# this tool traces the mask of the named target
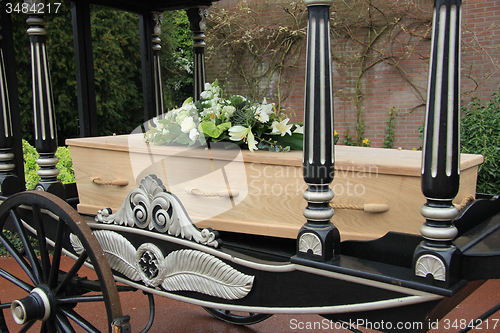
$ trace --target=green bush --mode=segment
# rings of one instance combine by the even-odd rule
[[[29,190],[34,189],[40,178],[37,173],[39,167],[36,161],[39,157],[39,155],[34,147],[29,144],[26,140],[23,140],[23,149],[26,184],[26,188]],[[55,155],[59,160],[57,167],[60,171],[58,177],[64,184],[68,183],[75,182],[74,172],[70,152],[68,147],[58,147],[57,151]]]
[[[482,154],[484,157],[484,163],[479,166],[477,185],[477,193],[500,194],[500,91],[494,94],[489,102],[483,104],[480,100],[474,99],[469,105],[461,107],[464,114],[461,124],[461,135],[462,153]]]

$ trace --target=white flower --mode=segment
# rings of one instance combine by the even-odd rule
[[[183,109],[179,108],[178,109],[174,109],[170,111],[168,112],[172,114],[177,114]]]
[[[212,88],[211,84],[207,82],[204,84],[204,90],[206,91],[210,91]]]
[[[157,130],[162,131],[166,126],[166,125],[159,122],[157,117],[154,117],[153,119],[153,123],[154,123],[157,129]]]
[[[179,112],[175,119],[178,124],[181,125],[186,118],[189,117],[189,113],[185,111],[181,111],[183,112]]]
[[[272,129],[272,134],[281,134],[281,136],[283,136],[288,133],[290,135],[292,135],[290,130],[294,126],[292,125],[287,125],[289,118],[287,118],[280,122],[274,121],[272,125],[273,131]]]
[[[181,109],[188,112],[193,112],[197,110],[195,106],[194,107],[194,103],[190,102],[191,103],[187,103],[183,104],[182,108]]]
[[[201,114],[202,117],[206,117],[208,116],[211,121],[215,122],[218,117],[220,117],[221,106],[219,105],[215,105],[215,106],[208,108],[205,109]]]
[[[294,133],[298,133],[303,134],[304,132],[303,133],[304,129],[303,126],[297,125],[296,124],[296,129],[292,132]]]
[[[198,138],[199,134],[198,130],[195,128],[194,128],[189,132],[189,136],[190,140],[194,141]]]
[[[230,139],[233,141],[239,141],[245,138],[250,130],[251,129],[240,125],[237,125],[230,128],[229,129]]]
[[[230,139],[233,141],[238,141],[243,140],[245,143],[245,138],[249,149],[252,152],[258,149],[256,145],[255,137],[251,131],[251,127],[248,128],[240,125],[235,125],[237,126],[234,126],[229,129]]]
[[[265,123],[269,121],[269,117],[273,112],[273,104],[267,104],[267,102],[265,98],[264,97],[263,103],[257,107],[256,113],[256,117],[261,123]]]
[[[249,150],[252,152],[255,150],[258,150],[254,136],[252,132],[250,131],[248,134],[247,138],[247,142]]]
[[[207,100],[211,98],[212,96],[212,92],[210,90],[206,90],[204,91],[200,94],[200,98],[203,99]]]
[[[222,111],[226,117],[231,117],[236,110],[237,109],[233,106],[228,105],[223,107]]]
[[[192,129],[196,128],[196,126],[191,116],[189,116],[184,119],[181,124],[181,131],[184,133],[189,133]]]

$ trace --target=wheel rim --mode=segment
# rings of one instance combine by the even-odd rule
[[[250,325],[258,323],[263,321],[267,319],[272,316],[272,314],[252,313],[247,313],[235,312],[231,311],[204,307],[205,310],[218,319],[236,325]]]
[[[0,295],[0,332],[10,332],[5,322],[8,316],[12,315],[16,325],[10,326],[12,331],[27,332],[35,323],[40,322],[40,332],[74,332],[75,328],[91,332],[100,332],[90,318],[85,318],[78,310],[78,306],[90,302],[94,306],[95,302],[104,307],[108,323],[107,327],[111,332],[111,322],[122,315],[117,289],[111,271],[101,248],[85,222],[68,204],[61,199],[48,193],[39,191],[30,191],[14,195],[0,205],[0,241],[27,277],[22,277],[0,268],[0,277],[23,290],[27,296],[9,300]],[[77,236],[85,249],[83,255],[76,259],[67,273],[61,274],[60,268],[64,250],[72,250],[69,241],[69,234]],[[99,281],[93,284],[79,278],[78,274],[86,263],[91,263]],[[5,226],[13,230],[22,251],[6,235]],[[31,241],[34,237],[38,242],[38,255]],[[100,291],[91,295],[87,294],[94,289]],[[52,260],[48,252],[53,249]]]

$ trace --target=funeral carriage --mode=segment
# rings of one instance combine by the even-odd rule
[[[204,35],[206,14],[212,0],[81,1],[63,3],[72,6],[75,45],[81,138],[68,140],[74,165],[76,184],[63,185],[57,178],[55,117],[48,66],[43,11],[44,1],[28,1],[27,25],[31,43],[35,136],[41,180],[34,191],[25,191],[16,84],[10,16],[6,14],[6,2],[2,2],[0,83],[2,103],[0,166],[1,193],[0,226],[18,233],[22,246],[16,247],[3,232],[0,241],[28,277],[20,277],[0,267],[1,284],[8,282],[22,289],[25,296],[11,300],[0,296],[0,332],[27,331],[38,321],[42,332],[100,331],[94,322],[78,309],[80,304],[94,302],[105,309],[110,332],[130,332],[130,324],[121,309],[118,292],[141,290],[151,295],[163,296],[201,306],[218,318],[234,324],[253,324],[276,314],[318,314],[341,323],[361,317],[373,321],[422,323],[417,330],[427,331],[431,323],[445,315],[486,280],[500,277],[498,231],[500,224],[500,204],[497,196],[475,194],[477,171],[483,156],[460,154],[459,144],[460,29],[461,1],[436,0],[423,152],[356,147],[334,146],[333,95],[329,28],[331,0],[305,0],[309,14],[308,26],[303,151],[292,152],[246,151],[217,142],[194,148],[180,145],[156,146],[144,141],[144,131],[153,124],[148,120],[162,116],[163,108],[159,62],[161,14],[166,10],[185,8],[193,30],[195,99],[199,97],[205,84],[204,63]],[[96,138],[96,117],[89,12],[91,2],[139,13],[140,21],[145,123],[131,134]],[[83,265],[93,268],[98,279],[84,278],[78,274]],[[67,272],[59,267],[63,255],[75,260]],[[351,195],[334,194],[335,189],[352,189]],[[6,316],[12,316],[16,324],[6,324]],[[395,327],[386,327],[385,331],[401,331]],[[38,240],[36,254],[31,240]]]

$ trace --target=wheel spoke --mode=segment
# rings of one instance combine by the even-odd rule
[[[37,284],[37,281],[34,276],[31,268],[24,258],[15,248],[13,244],[5,237],[3,233],[0,236],[0,241],[2,244],[8,251],[28,276],[33,283]]]
[[[56,316],[56,320],[57,324],[58,332],[64,333],[68,332],[69,333],[76,332],[72,326],[70,322],[66,316],[60,313],[57,313]]]
[[[49,193],[40,191],[27,191],[12,195],[0,205],[0,246],[3,245],[15,260],[19,273],[0,266],[0,285],[4,287],[17,285],[24,293],[29,293],[40,284],[41,292],[52,291],[47,296],[53,305],[50,318],[45,321],[35,320],[36,324],[28,323],[16,327],[16,332],[21,328],[21,332],[62,333],[81,332],[100,333],[95,318],[73,308],[79,304],[104,308],[101,314],[107,318],[108,328],[113,319],[122,316],[119,298],[111,270],[106,261],[102,250],[85,221],[76,211],[63,200]],[[76,235],[82,241],[83,249],[80,256],[67,269],[63,269],[63,251],[72,249],[68,237],[69,233]],[[6,297],[0,303],[0,333],[8,333],[14,329],[5,324],[5,317],[10,311],[13,300]],[[93,264],[97,278],[94,282],[79,278],[85,264],[89,259]],[[3,227],[6,223],[12,226],[14,239]],[[35,247],[34,238],[40,244]],[[25,319],[37,318],[37,315]],[[38,248],[42,252],[38,256]]]
[[[31,327],[35,324],[36,320],[33,320],[29,322],[23,325],[23,326],[19,331],[19,333],[23,333],[28,332]]]
[[[28,292],[32,292],[31,291],[34,287],[24,281],[4,270],[0,268],[0,276],[24,290]]]
[[[10,217],[14,220],[16,228],[19,234],[22,243],[25,249],[26,254],[31,265],[34,275],[37,280],[37,284],[41,282],[41,268],[30,241],[24,227],[21,219],[16,209],[10,209]]]
[[[40,253],[42,265],[42,280],[45,284],[48,281],[50,269],[50,261],[47,246],[45,232],[45,228],[43,227],[41,211],[39,206],[34,204],[32,207],[33,216],[33,220],[35,224],[37,232],[37,236],[40,249]]]
[[[85,319],[73,310],[71,309],[67,310],[63,309],[61,309],[61,313],[62,311],[67,317],[71,319],[77,324],[89,332],[97,333],[101,333],[101,332]]]
[[[57,287],[55,291],[55,295],[59,294],[59,292],[63,291],[71,280],[78,272],[85,262],[88,256],[86,252],[87,251],[84,251],[66,275],[61,283]]]
[[[272,316],[272,314],[267,314],[255,313],[249,312],[247,316],[247,314],[234,313],[228,310],[209,308],[204,307],[205,310],[215,317],[221,320],[232,324],[239,325],[250,325],[258,323]]]
[[[46,328],[48,330],[44,332],[46,333],[57,333],[57,326],[55,321],[48,321],[44,323],[46,323]]]
[[[0,311],[0,333],[7,333],[9,332],[7,327],[6,324],[3,311]]]
[[[103,295],[90,295],[88,296],[76,296],[65,298],[58,299],[58,303],[61,304],[72,304],[76,303],[95,302],[101,302],[105,301]]]
[[[58,222],[57,231],[55,240],[53,258],[48,283],[50,288],[52,289],[56,287],[59,272],[60,262],[62,250],[62,245],[63,247],[62,240],[64,235],[64,231],[65,227],[64,222],[60,219]]]
[[[38,332],[43,333],[48,333],[47,322],[47,321],[43,322],[42,323],[40,329],[40,331]]]

